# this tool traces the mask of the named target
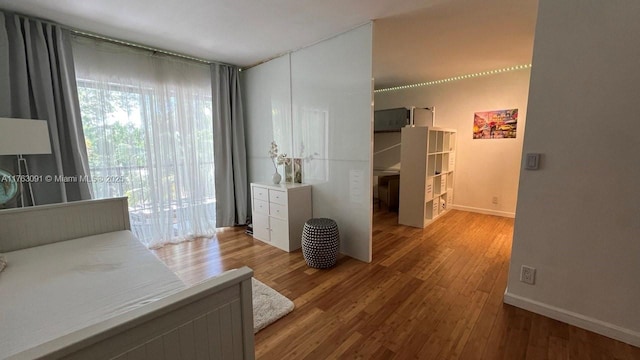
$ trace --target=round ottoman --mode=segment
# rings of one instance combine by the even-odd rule
[[[338,226],[334,220],[326,218],[314,218],[307,221],[304,226],[302,237],[302,248],[303,256],[308,266],[321,269],[331,267],[336,264],[339,247],[339,237]]]

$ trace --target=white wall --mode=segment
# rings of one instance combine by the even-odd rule
[[[640,124],[637,113],[640,96],[640,73],[638,69],[640,21],[640,2],[629,0],[624,1],[540,0],[530,90],[527,132],[523,151],[543,153],[542,168],[537,171],[522,170],[507,293],[504,298],[506,302],[534,311],[640,346],[640,260],[640,201],[639,182]],[[537,268],[536,284],[532,286],[519,281],[520,267],[524,264]]]
[[[418,87],[403,90],[375,93],[375,110],[399,107],[428,107],[435,106],[436,113],[435,118],[436,126],[458,129],[454,199],[455,208],[512,217],[515,213],[522,146],[524,132],[530,71],[525,69],[489,76],[479,77],[423,87]],[[516,139],[472,139],[474,112],[489,110],[509,109],[519,108],[518,133]],[[498,204],[492,204],[493,196],[498,196]]]
[[[364,261],[371,261],[371,234],[372,208],[371,204],[372,98],[372,25],[367,24],[333,38],[260,65],[243,72],[245,98],[246,129],[249,142],[249,181],[269,181],[274,171],[267,154],[271,140],[277,137],[282,152],[304,158],[303,171],[303,182],[313,184],[313,217],[330,217],[339,224],[342,253]]]

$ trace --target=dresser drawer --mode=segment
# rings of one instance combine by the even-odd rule
[[[254,199],[253,202],[253,211],[259,213],[265,214],[269,215],[269,206],[268,202],[260,200]]]
[[[278,204],[270,203],[269,206],[269,214],[272,216],[278,217],[284,219],[286,219],[288,214],[287,209],[285,206]]]
[[[269,201],[268,193],[268,189],[260,187],[254,186],[253,189],[253,199],[255,199],[265,201]]]
[[[281,191],[269,189],[269,202],[277,204],[286,205],[286,193],[283,191]]]

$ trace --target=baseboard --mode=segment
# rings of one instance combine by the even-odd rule
[[[511,212],[507,212],[487,209],[481,208],[470,207],[466,206],[458,205],[453,204],[448,208],[464,211],[479,213],[483,214],[499,216],[504,217],[515,218],[515,213]]]
[[[503,299],[504,303],[518,307],[568,324],[591,331],[598,334],[624,342],[640,348],[640,333],[612,324],[550,305],[509,293],[507,287]]]

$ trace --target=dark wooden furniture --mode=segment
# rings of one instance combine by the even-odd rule
[[[387,206],[389,210],[394,211],[398,211],[399,201],[399,191],[400,177],[399,172],[395,174],[385,175],[378,175],[378,192],[379,204],[383,203]]]

